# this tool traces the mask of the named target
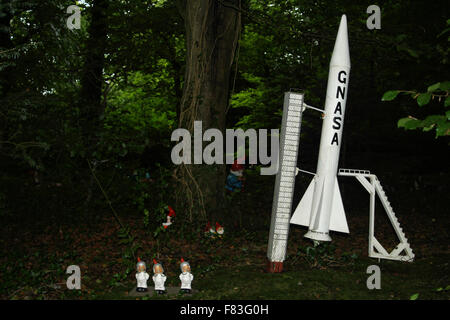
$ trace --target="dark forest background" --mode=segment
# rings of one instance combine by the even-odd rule
[[[0,214],[3,250],[22,247],[37,235],[55,234],[64,242],[69,231],[75,228],[89,238],[105,220],[117,226],[109,241],[120,243],[120,251],[129,275],[137,255],[160,255],[162,243],[169,238],[197,239],[207,221],[224,223],[227,233],[258,232],[267,241],[275,176],[259,176],[259,166],[246,166],[245,192],[226,197],[225,190],[226,166],[200,166],[182,169],[171,163],[171,132],[179,127],[190,128],[193,119],[203,120],[206,128],[280,128],[284,92],[291,90],[304,92],[307,104],[319,107],[324,105],[329,63],[341,14],[347,14],[351,60],[351,71],[340,164],[340,168],[366,169],[378,175],[402,221],[412,221],[406,231],[422,227],[432,229],[437,218],[441,228],[448,231],[449,157],[449,12],[448,1],[376,1],[381,10],[381,30],[369,30],[366,26],[368,1],[274,0],[210,1],[90,0],[82,1],[52,0],[0,0]],[[320,114],[309,111],[304,113],[298,167],[315,172],[321,127]],[[344,204],[348,213],[356,217],[367,218],[367,195],[357,183],[349,178],[340,178]],[[81,8],[81,29],[68,30],[66,8],[75,3]],[[161,230],[168,204],[176,209],[176,223],[168,230]],[[297,177],[295,206],[311,178],[301,174]],[[3,298],[15,294],[15,282],[3,282]],[[12,257],[5,253],[1,268],[5,274],[11,272]],[[448,236],[441,233],[441,248],[448,251]],[[351,232],[367,233],[350,223]],[[133,229],[142,227],[146,232],[140,237]],[[425,121],[398,121],[408,116]],[[151,246],[142,248],[142,238],[147,238]],[[57,246],[62,258],[68,250]],[[48,261],[50,249],[44,249]]]

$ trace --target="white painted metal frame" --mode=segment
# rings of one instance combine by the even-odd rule
[[[271,223],[268,246],[267,256],[270,262],[282,262],[285,260],[289,229],[292,201],[294,192],[297,160],[300,136],[302,113],[303,109],[303,99],[304,95],[302,93],[286,92],[284,99],[283,115],[281,128],[279,161],[278,172],[276,176],[272,212]]]
[[[369,219],[369,247],[368,251],[369,257],[381,259],[386,259],[413,262],[415,256],[402,229],[398,220],[378,178],[373,174],[366,170],[344,169],[340,169],[338,174],[341,176],[353,176],[359,181],[368,192],[370,196],[370,205],[369,210],[370,214]],[[375,213],[375,205],[376,195],[378,195],[390,221],[400,242],[390,253],[378,242],[374,235]]]

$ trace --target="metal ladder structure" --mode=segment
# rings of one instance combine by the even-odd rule
[[[290,222],[290,217],[295,185],[296,168],[300,137],[303,99],[304,95],[302,93],[286,92],[284,99],[283,114],[280,139],[279,169],[275,179],[275,184],[272,209],[272,213],[267,255],[268,261],[267,270],[270,272],[281,272],[286,255],[288,237]]]
[[[396,216],[384,190],[376,175],[370,173],[370,171],[353,169],[339,169],[338,175],[343,176],[351,176],[357,179],[369,193],[370,197],[370,201],[369,236],[369,257],[381,259],[386,259],[411,262],[414,260],[414,254]],[[389,253],[378,241],[374,235],[375,211],[375,205],[376,195],[378,195],[398,238],[401,242]]]

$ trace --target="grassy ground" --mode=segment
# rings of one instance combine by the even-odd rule
[[[164,263],[167,279],[166,286],[178,286],[179,257],[183,256],[190,261],[195,278],[193,285],[199,292],[188,299],[408,299],[418,292],[418,299],[450,299],[448,246],[435,246],[442,239],[420,243],[420,233],[408,230],[413,239],[412,245],[417,257],[414,263],[387,261],[378,261],[367,257],[366,233],[361,231],[349,236],[335,234],[333,244],[324,248],[320,254],[312,249],[306,255],[306,248],[311,245],[303,236],[305,229],[293,227],[290,236],[288,254],[284,272],[280,274],[265,273],[268,230],[248,232],[244,230],[227,232],[223,239],[212,239],[201,236],[191,240],[178,240],[174,233],[164,246],[160,245],[160,260]],[[113,220],[108,218],[89,230],[61,227],[57,230],[47,227],[37,234],[24,233],[20,235],[11,229],[7,243],[4,236],[1,243],[4,254],[1,259],[1,299],[137,299],[126,294],[135,286],[134,269],[125,270],[128,265],[124,256],[124,246],[119,244],[117,234],[118,228]],[[144,247],[139,254],[149,262],[156,245],[133,218],[126,222],[132,225]],[[82,289],[70,291],[65,286],[67,265],[80,265],[82,276]],[[367,290],[366,282],[370,275],[366,273],[367,267],[374,264],[381,267],[381,290]],[[185,297],[167,296],[150,299],[184,299]],[[349,219],[349,225],[358,224],[357,218]],[[435,230],[434,236],[438,236],[441,230]]]
[[[192,286],[199,291],[188,299],[409,299],[414,295],[419,299],[450,299],[449,263],[450,257],[447,213],[443,211],[447,202],[446,176],[423,177],[418,186],[406,176],[380,177],[416,257],[413,263],[371,259],[367,257],[368,211],[368,196],[355,181],[342,179],[340,183],[350,231],[349,236],[333,232],[331,244],[313,250],[311,242],[304,238],[305,228],[291,225],[288,246],[288,253],[282,274],[265,273],[267,246],[273,189],[273,178],[249,174],[245,192],[227,203],[230,207],[229,222],[224,222],[225,236],[219,240],[204,236],[203,231],[192,233],[181,232],[181,223],[177,222],[155,240],[153,231],[143,226],[143,215],[128,212],[117,206],[125,224],[132,230],[140,247],[132,254],[129,242],[119,236],[119,227],[106,208],[90,214],[99,219],[58,219],[57,211],[50,217],[10,215],[0,226],[0,299],[137,299],[126,294],[135,286],[134,270],[137,254],[149,264],[155,256],[163,263],[167,277],[166,286],[179,286],[179,261],[181,257],[190,261],[195,278]],[[375,235],[388,251],[396,246],[394,231],[383,213],[377,209]],[[66,285],[66,268],[71,265],[79,265],[81,270],[81,290],[67,290]],[[367,267],[375,264],[381,268],[381,290],[367,290]],[[299,178],[296,184],[299,190],[304,190],[310,180]],[[167,296],[150,299],[184,299],[188,297]]]
[[[193,285],[201,291],[187,299],[250,299],[254,300],[267,299],[286,299],[290,300],[300,299],[304,300],[313,299],[408,299],[415,293],[419,293],[418,298],[423,299],[448,299],[450,296],[448,291],[437,291],[444,286],[442,279],[446,278],[448,256],[441,259],[431,261],[424,260],[408,266],[393,262],[384,262],[381,267],[382,281],[381,290],[368,290],[366,286],[366,268],[375,262],[367,259],[362,259],[349,269],[344,267],[340,268],[312,269],[305,267],[299,267],[293,270],[278,274],[265,273],[262,266],[242,266],[221,268],[200,276]],[[119,289],[115,289],[101,297],[108,299],[126,299],[125,292]],[[178,299],[183,297],[171,296],[163,299]],[[442,268],[443,272],[435,273],[436,268]],[[162,299],[154,295],[153,299]],[[424,273],[421,277],[416,275]]]

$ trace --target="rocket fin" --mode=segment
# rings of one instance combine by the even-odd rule
[[[313,179],[309,185],[306,191],[297,207],[294,212],[289,223],[296,224],[305,226],[309,226],[310,222],[310,218],[312,207],[313,198],[315,185],[315,179]]]
[[[345,212],[338,183],[337,178],[335,178],[334,190],[332,206],[332,210],[330,218],[330,225],[329,229],[338,232],[349,233]]]

